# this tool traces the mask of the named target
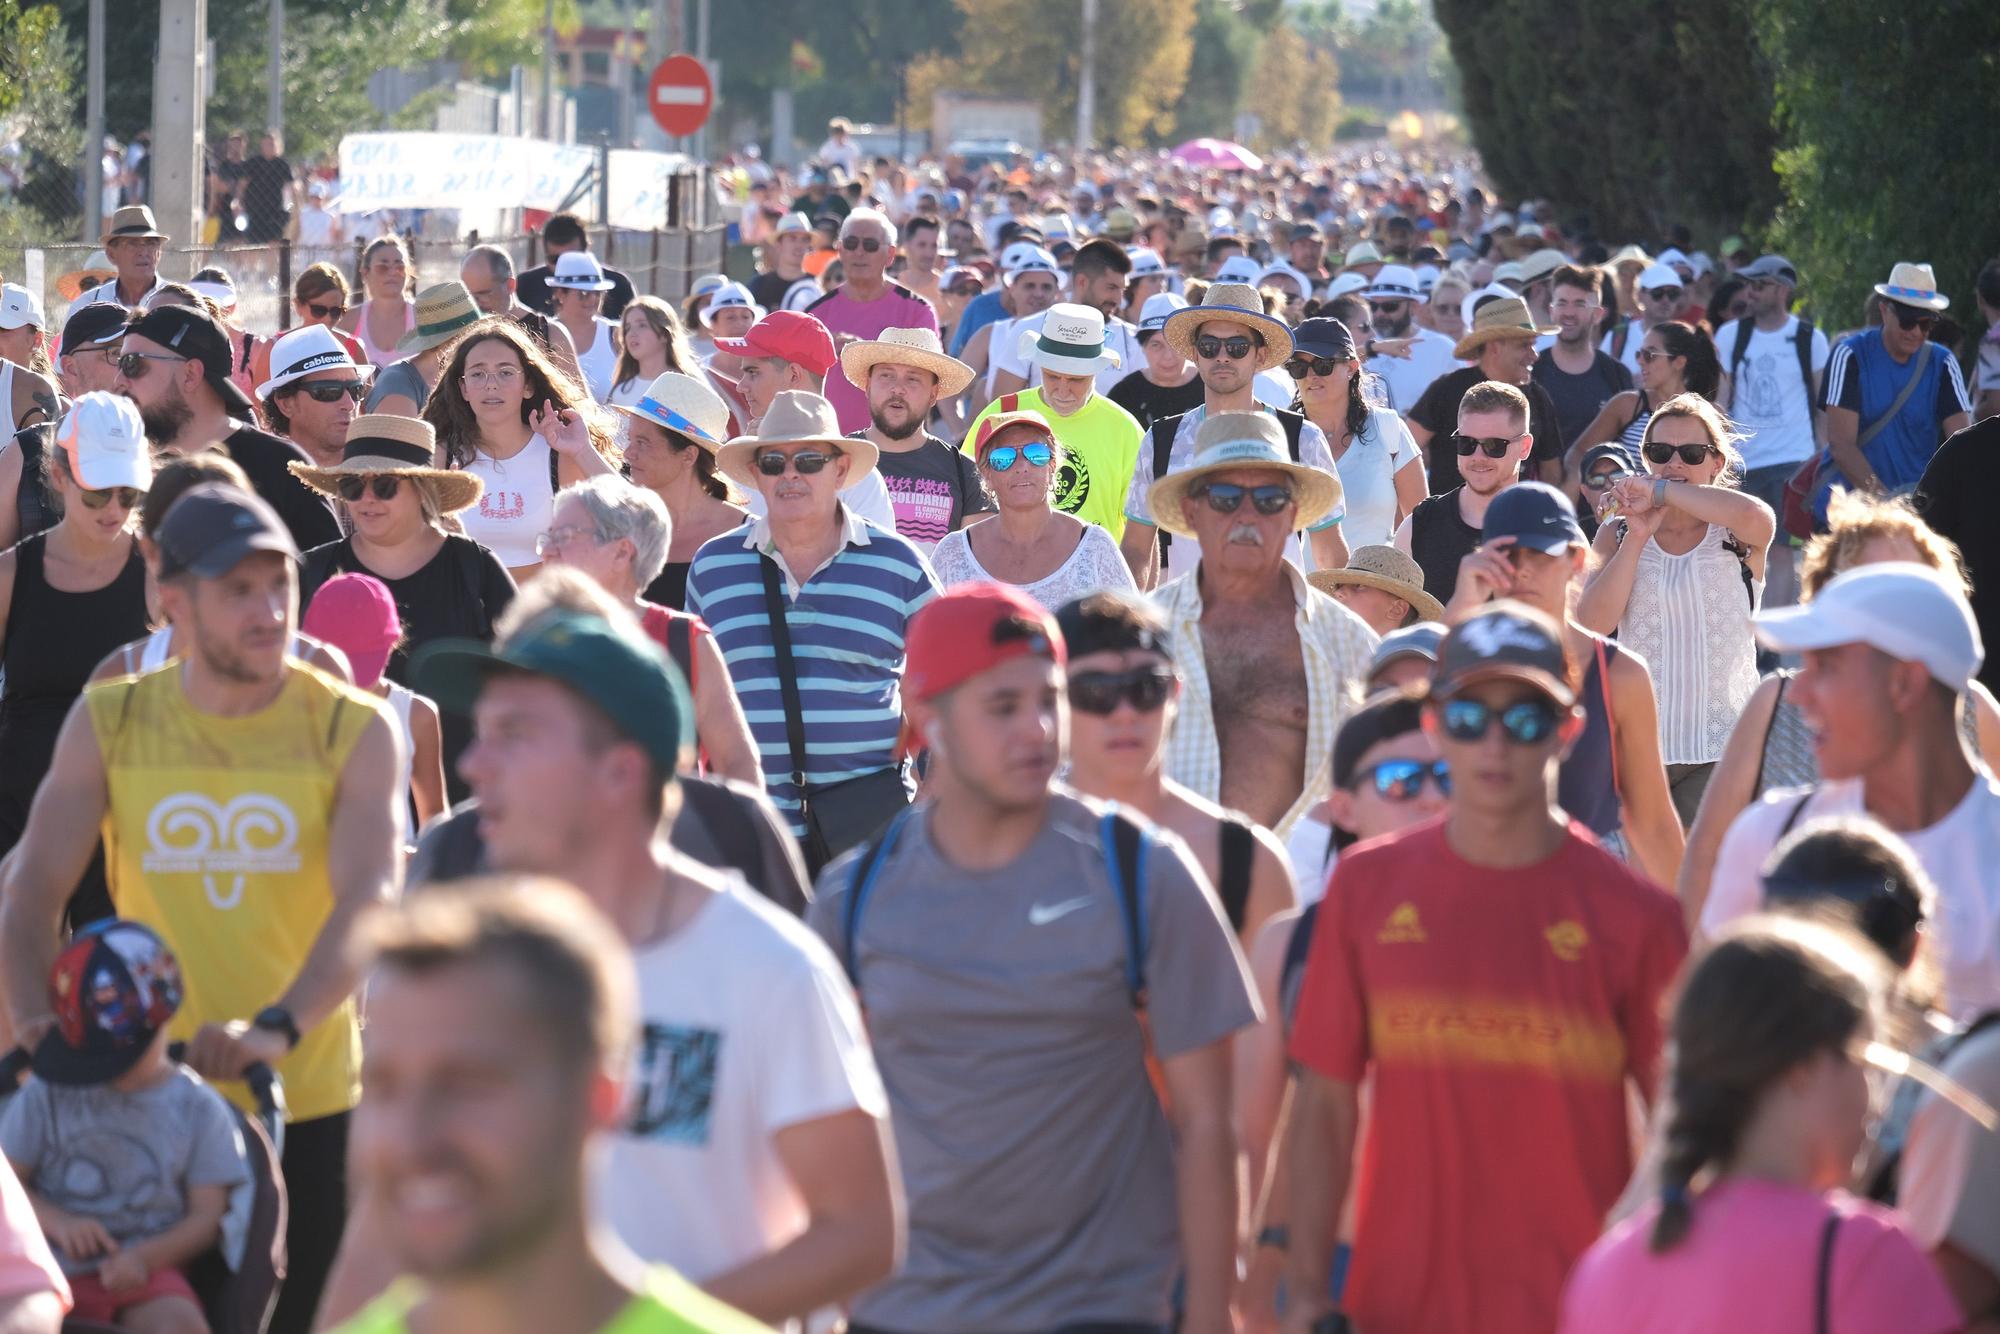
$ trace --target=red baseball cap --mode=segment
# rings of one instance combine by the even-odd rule
[[[1055,620],[1044,607],[1015,586],[991,582],[975,582],[954,587],[916,612],[907,631],[904,689],[912,699],[928,700],[1014,658],[1030,655],[1046,657],[1060,667],[1066,660],[1064,643]]]
[[[825,376],[838,361],[831,333],[818,318],[802,312],[780,310],[769,313],[752,325],[741,338],[720,338],[713,341],[718,349],[730,353],[755,357],[775,357],[800,366],[816,376]]]

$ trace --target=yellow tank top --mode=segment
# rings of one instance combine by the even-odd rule
[[[184,1001],[171,1029],[176,1038],[189,1038],[202,1024],[249,1018],[276,1000],[296,977],[333,906],[326,863],[329,827],[339,777],[360,735],[381,709],[375,699],[289,658],[287,680],[275,702],[252,716],[222,717],[198,711],[185,699],[178,660],[148,673],[89,686],[84,693],[104,759],[110,799],[103,830],[109,888],[119,916],[151,925],[176,952],[184,977]],[[305,1120],[349,1110],[360,1100],[357,1008],[351,999],[312,1030],[279,1066],[293,1118]],[[241,1085],[223,1085],[224,1092],[245,1107],[251,1105]]]

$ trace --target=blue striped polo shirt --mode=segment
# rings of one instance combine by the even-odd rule
[[[847,540],[833,558],[800,585],[788,571],[782,585],[792,597],[785,613],[799,679],[808,783],[817,787],[892,767],[902,719],[900,691],[908,619],[941,589],[926,559],[914,544],[855,515],[843,505],[840,512]],[[727,662],[733,685],[758,746],[769,794],[797,836],[805,833],[799,789],[793,779],[782,692],[765,598],[760,552],[769,552],[779,563],[766,520],[761,517],[705,543],[693,559],[688,576],[686,609],[707,622]]]

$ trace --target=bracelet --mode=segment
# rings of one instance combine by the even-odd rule
[[[1662,477],[1655,479],[1653,490],[1652,503],[1655,508],[1664,508],[1666,501],[1666,493],[1670,479]]]

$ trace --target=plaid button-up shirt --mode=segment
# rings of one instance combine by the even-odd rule
[[[1300,571],[1287,560],[1282,566],[1293,587],[1297,608],[1294,623],[1300,641],[1308,693],[1309,712],[1306,739],[1306,765],[1301,793],[1273,831],[1282,837],[1330,788],[1333,744],[1338,728],[1358,702],[1378,638],[1361,619],[1336,600],[1311,588]],[[1221,745],[1215,725],[1201,629],[1202,602],[1197,569],[1159,588],[1153,596],[1168,621],[1183,689],[1177,720],[1167,750],[1168,775],[1175,781],[1210,800],[1218,800],[1222,773]]]

